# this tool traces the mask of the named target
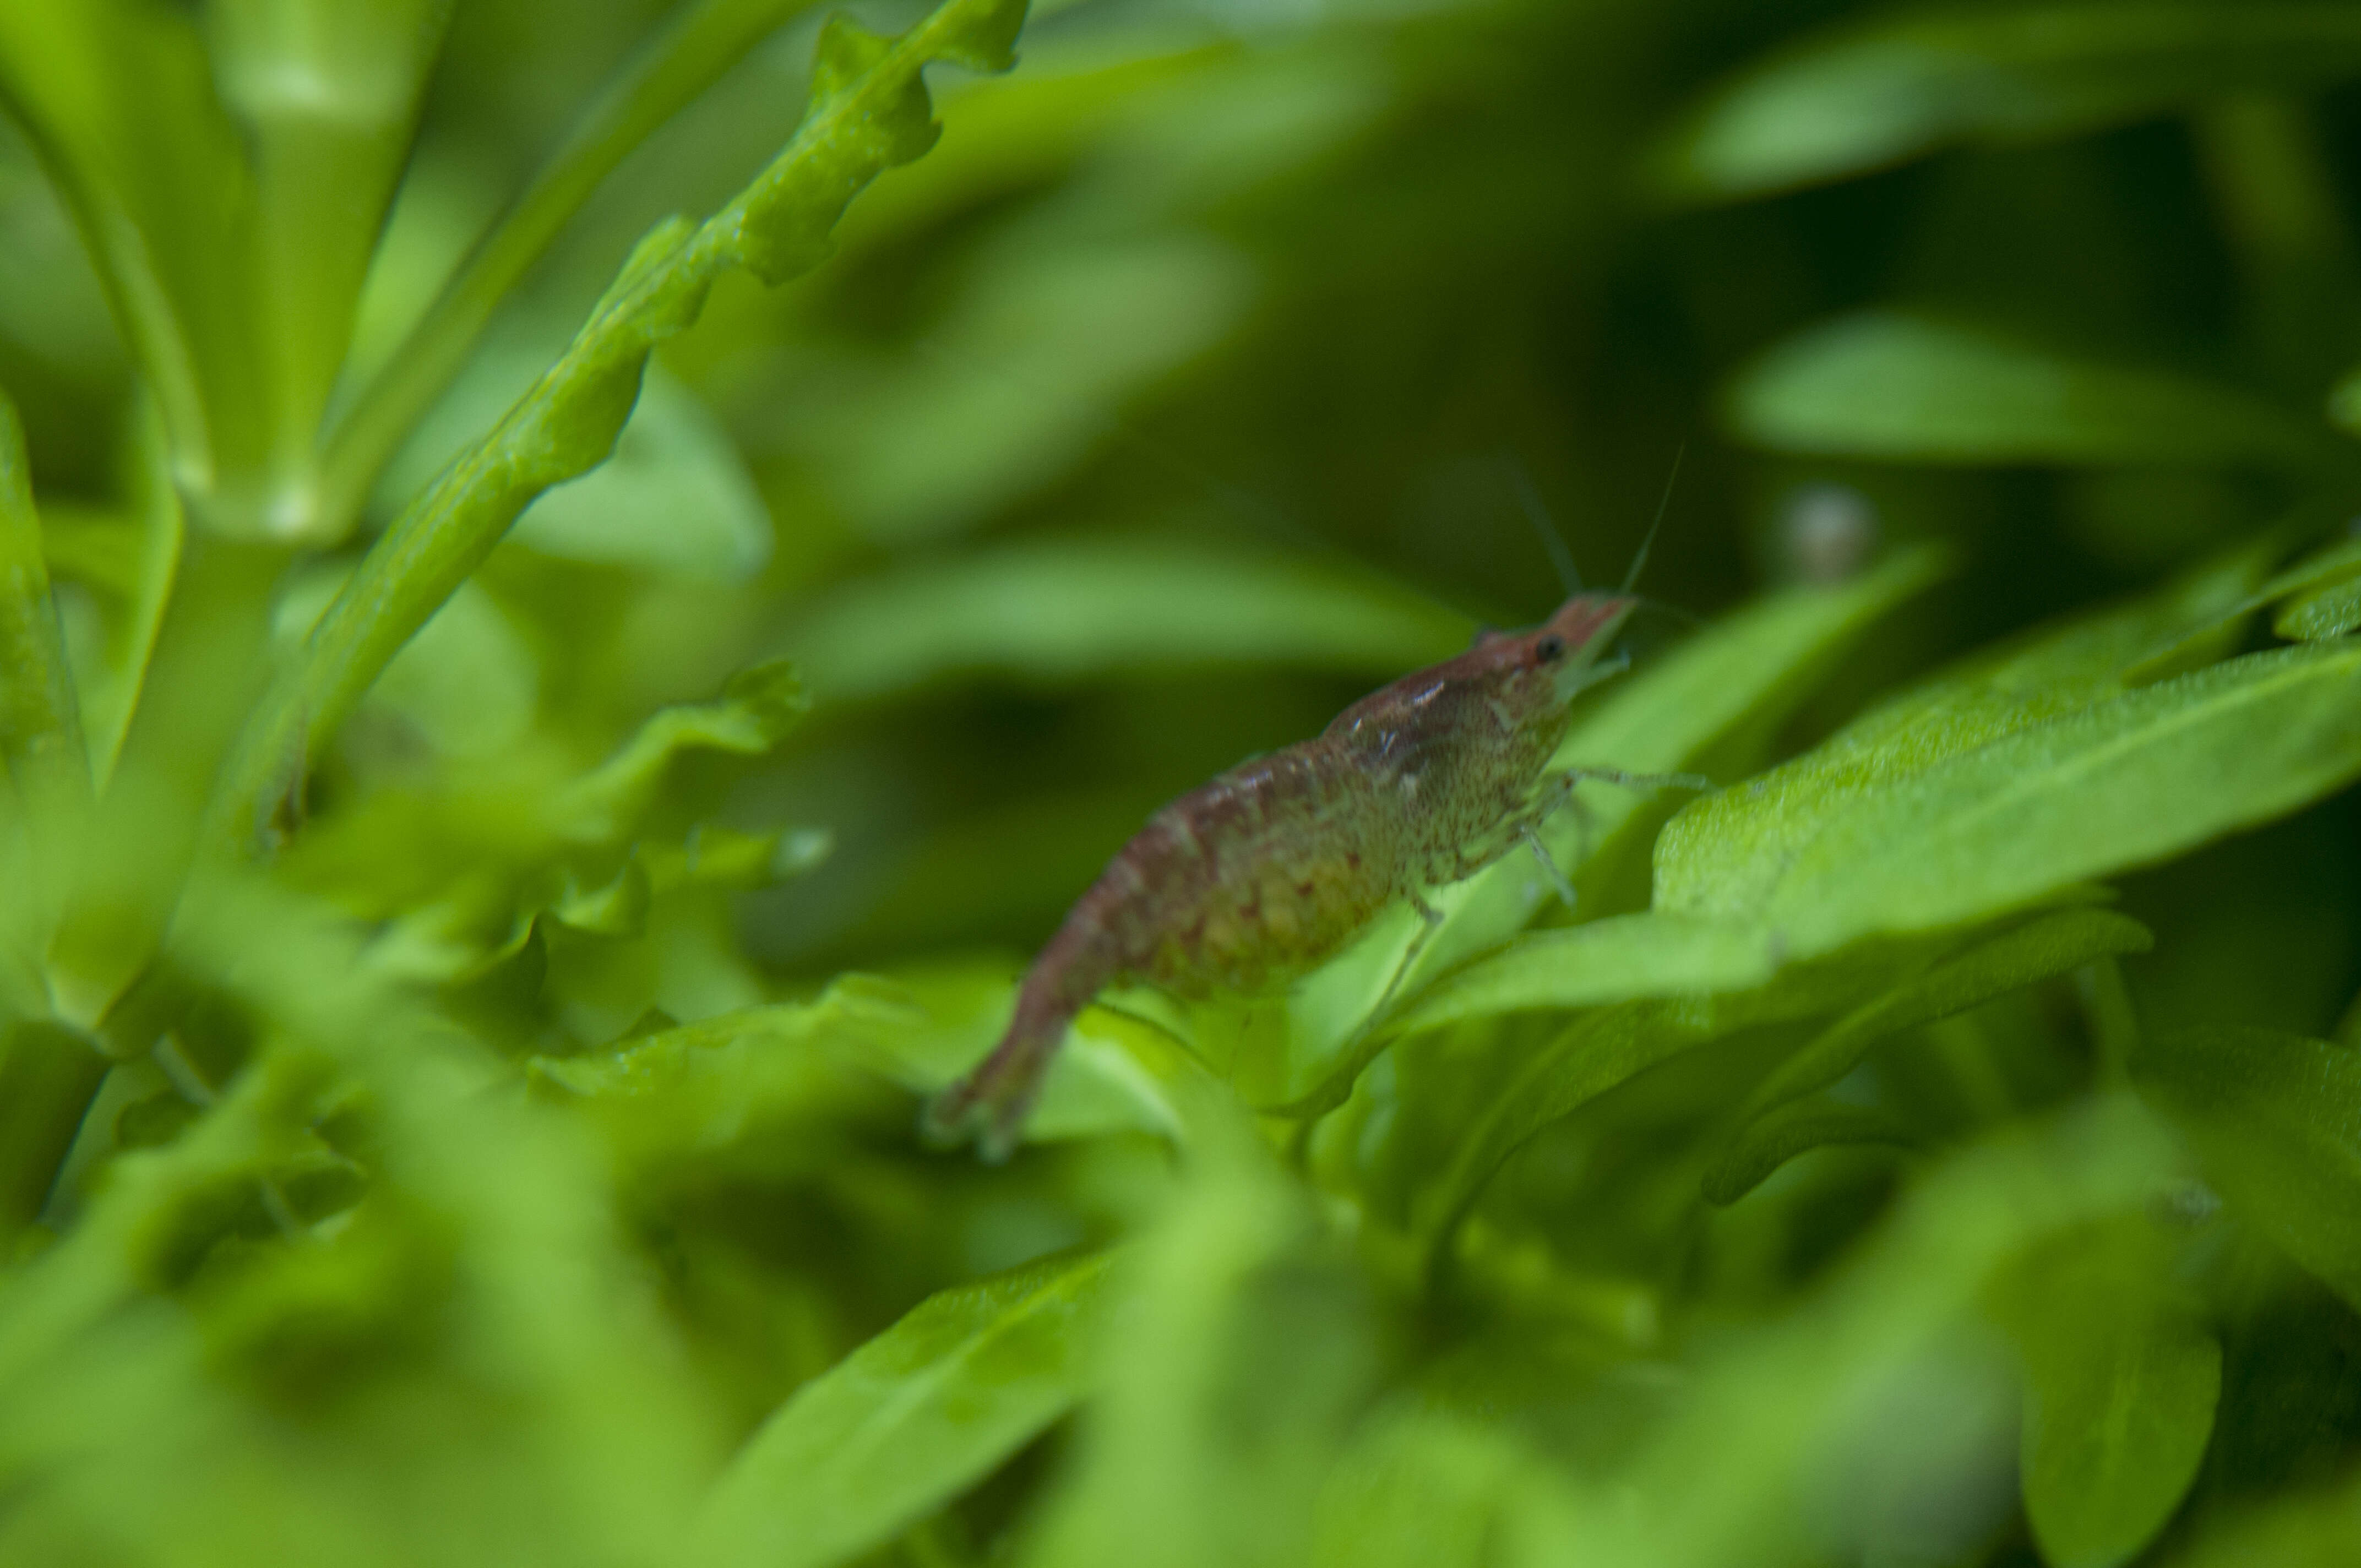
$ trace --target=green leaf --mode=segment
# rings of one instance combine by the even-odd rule
[[[1436,985],[1389,1025],[1390,1032],[1406,1033],[1521,1011],[1587,1007],[1653,997],[1707,995],[1747,990],[1766,983],[1780,966],[1776,946],[1760,932],[1648,911],[1521,937],[1491,957],[1476,961]]]
[[[2270,569],[2268,557],[2244,549],[2149,597],[2078,618],[1971,659],[1875,707],[1812,751],[1739,786],[1692,805],[1669,824],[1656,844],[1656,905],[1742,922],[1763,905],[1775,881],[1812,833],[1859,797],[1904,783],[1965,753],[2044,722],[2081,712],[2124,687],[2130,673],[2169,657],[2181,661],[2213,655]],[[1703,839],[1719,844],[1710,875],[1690,876]]]
[[[1963,1012],[2014,991],[2073,970],[2102,957],[2149,950],[2154,937],[2136,921],[2103,909],[2071,909],[2035,918],[1948,958],[1902,985],[1848,1014],[1780,1065],[1751,1095],[1746,1113],[1752,1118],[1839,1081],[1880,1041],[1896,1033]]]
[[[1826,951],[1873,932],[1920,931],[1972,922],[2037,902],[2072,884],[2149,862],[2321,798],[2361,773],[2361,731],[2352,720],[2361,698],[2361,651],[2336,644],[2311,644],[2244,657],[2048,716],[2039,706],[1990,713],[1931,703],[1914,723],[1862,727],[1794,764],[1685,810],[1658,839],[1657,907],[1672,913],[1761,923],[1781,933],[1797,957]]]
[[[1744,1028],[1811,1015],[1858,994],[1861,977],[1840,969],[1828,972],[1791,971],[1752,990],[1623,1003],[1587,1013],[1537,1047],[1523,1053],[1502,1080],[1484,1087],[1476,1113],[1457,1134],[1447,1165],[1415,1205],[1413,1219],[1433,1272],[1448,1264],[1448,1248],[1459,1223],[1504,1162],[1535,1133],[1643,1070],[1677,1054]]]
[[[1752,1121],[1705,1174],[1700,1188],[1707,1201],[1719,1206],[1734,1204],[1796,1156],[1822,1147],[1871,1146],[1916,1146],[1920,1140],[1915,1130],[1889,1111],[1814,1097],[1786,1102]]]
[[[2165,1032],[2144,1044],[2131,1063],[2136,1086],[2186,1135],[2211,1181],[2235,1214],[2352,1303],[2361,1304],[2361,1056],[2343,1046],[2260,1029],[2216,1027]]]
[[[749,187],[706,223],[667,222],[643,239],[564,356],[491,431],[463,455],[379,538],[250,726],[210,815],[216,840],[242,852],[268,840],[270,806],[318,752],[403,643],[486,557],[524,507],[548,488],[584,472],[606,458],[634,401],[649,352],[694,322],[714,280],[741,267],[775,285],[824,258],[829,234],[851,197],[884,170],[923,154],[936,135],[920,72],[935,59],[988,71],[1006,68],[1026,0],[950,0],[894,41],[873,38],[839,17],[823,34],[805,118],[787,148]]]
[[[2090,131],[2248,89],[2303,89],[2361,72],[2361,22],[2342,5],[2315,4],[2254,4],[2233,7],[2175,4],[2072,5],[1883,18],[1833,33],[1746,73],[1704,105],[1659,154],[1659,177],[1673,192],[1694,201],[1745,196],[1858,174],[1953,145],[2005,146]]]
[[[822,1568],[870,1552],[972,1486],[1075,1405],[1093,1384],[1092,1343],[1112,1292],[1115,1259],[1104,1253],[1053,1258],[936,1295],[794,1395],[748,1442],[716,1485],[677,1559],[684,1563],[775,1568]]]
[[[2222,1346],[2172,1277],[2176,1249],[2152,1219],[2134,1213],[2046,1241],[2007,1268],[1995,1292],[1999,1315],[2024,1358],[2028,1381],[2020,1462],[2026,1510],[2044,1561],[2057,1568],[2113,1568],[2134,1558],[2163,1529],[2194,1480],[2208,1443],[2222,1381]]]
[[[1063,683],[1142,669],[1274,663],[1386,677],[1464,650],[1470,629],[1463,619],[1426,598],[1356,571],[1260,550],[1224,550],[1154,543],[1078,539],[1002,548],[905,569],[837,588],[801,615],[782,647],[832,705],[895,696],[954,676],[992,675],[1041,684]]]
[[[719,697],[707,703],[669,707],[653,715],[620,751],[568,788],[552,806],[561,835],[580,843],[612,842],[629,835],[654,801],[674,762],[686,751],[707,750],[748,756],[764,755],[800,722],[811,705],[793,665],[782,661],[754,665],[730,677]]]
[[[2279,636],[2300,641],[2318,641],[2344,635],[2361,626],[2361,569],[2331,581],[2327,585],[2293,597],[2280,609],[2273,620],[2273,630]]]
[[[1977,328],[1914,314],[1880,311],[1850,315],[1805,331],[1741,371],[1726,390],[1726,419],[1740,437],[1772,449],[1931,463],[2214,466],[2251,463],[2305,466],[2325,455],[2325,437],[2317,428],[2243,392],[2169,372],[2106,364]]]

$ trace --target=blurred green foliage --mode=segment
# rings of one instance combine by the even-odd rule
[[[35,1563],[2021,1564],[2350,1563],[2361,1548],[2361,853],[2348,784],[2361,774],[2361,10],[2291,0],[1920,5],[1652,0],[876,0],[837,20],[801,0],[12,0],[0,15],[0,1562]],[[916,1108],[994,1042],[1026,954],[1156,804],[1564,593],[1524,513],[1537,495],[1593,579],[1620,576],[1684,448],[1627,673],[1583,696],[1563,763],[1711,776],[1702,798],[1592,786],[1544,834],[1579,894],[1569,912],[1521,857],[1432,894],[1444,924],[1389,988],[1420,921],[1405,907],[1285,994],[1194,1004],[1128,992],[1083,1014],[1010,1162],[921,1146]]]

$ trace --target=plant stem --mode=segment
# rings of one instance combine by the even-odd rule
[[[322,517],[340,533],[350,528],[383,467],[460,369],[499,306],[608,175],[659,126],[699,95],[759,42],[817,0],[705,0],[648,46],[588,113],[519,198],[481,238],[410,333],[328,434],[320,467]]]

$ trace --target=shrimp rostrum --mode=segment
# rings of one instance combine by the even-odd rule
[[[1148,983],[1183,998],[1269,990],[1338,953],[1389,904],[1409,900],[1434,926],[1424,892],[1465,879],[1521,845],[1530,845],[1563,896],[1572,890],[1534,834],[1538,825],[1566,802],[1576,781],[1599,770],[1551,771],[1550,764],[1569,728],[1571,698],[1607,672],[1599,658],[1637,602],[1623,594],[1576,594],[1541,626],[1517,633],[1488,633],[1465,654],[1401,678],[1345,709],[1319,735],[1235,768],[1162,807],[1072,907],[1024,978],[1007,1032],[987,1059],[928,1107],[928,1132],[947,1141],[975,1134],[987,1157],[1003,1157],[1014,1145],[1071,1022],[1106,986]],[[1629,784],[1674,783],[1608,773]]]

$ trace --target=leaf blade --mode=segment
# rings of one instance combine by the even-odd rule
[[[1073,1407],[1092,1382],[1086,1343],[1111,1289],[1114,1254],[1053,1258],[935,1296],[795,1395],[748,1442],[706,1500],[680,1563],[765,1564],[767,1568],[820,1568],[873,1548],[971,1484]]]

